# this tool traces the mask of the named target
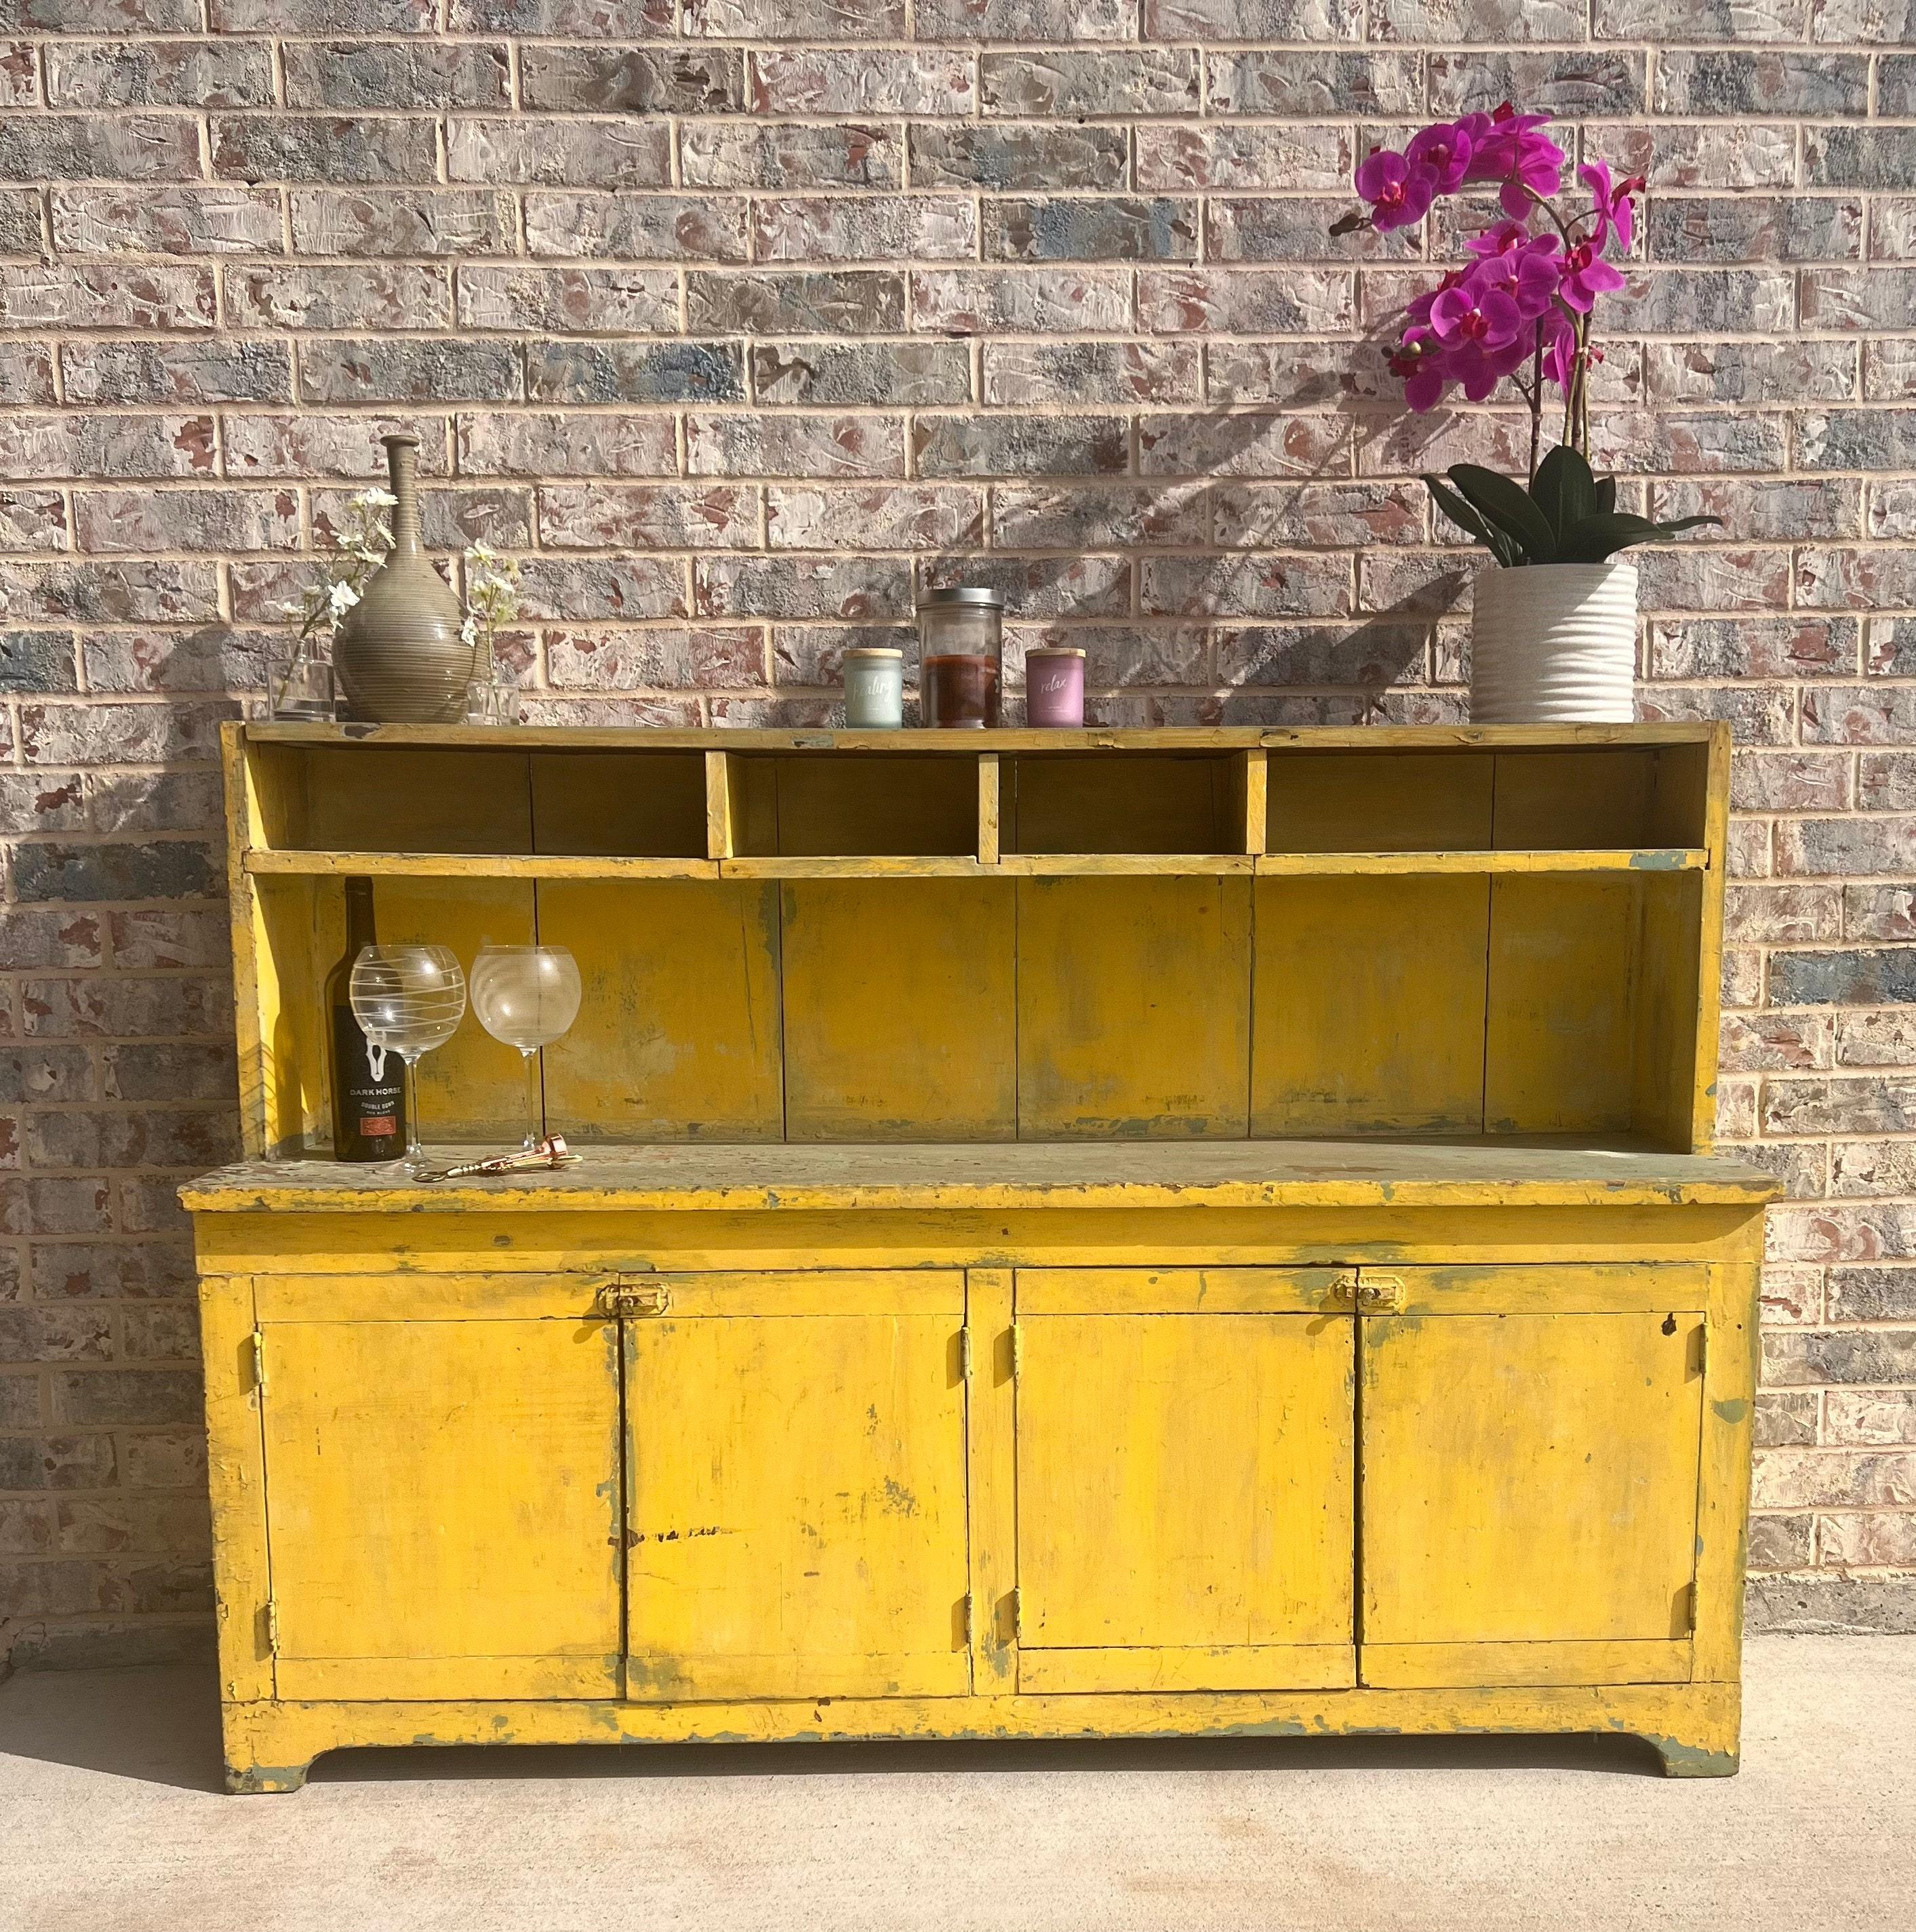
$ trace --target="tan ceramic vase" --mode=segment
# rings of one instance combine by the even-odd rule
[[[421,547],[416,468],[418,437],[408,433],[383,436],[395,506],[392,512],[393,548],[344,623],[335,648],[335,668],[354,720],[374,722],[458,722],[464,716],[466,686],[474,674],[476,648],[461,640],[461,606]]]

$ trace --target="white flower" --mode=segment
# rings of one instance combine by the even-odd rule
[[[275,607],[281,614],[290,617],[304,617],[307,614],[308,606],[305,599],[283,601]]]
[[[475,542],[467,548],[464,555],[490,564],[496,560],[497,554],[492,548],[482,542]]]
[[[362,510],[392,507],[396,505],[398,499],[390,492],[380,488],[370,488],[350,499],[351,507]]]
[[[470,648],[476,645],[479,633],[478,620],[469,614],[462,622],[460,634],[462,643]]]
[[[343,581],[333,583],[328,594],[327,601],[329,608],[335,615],[341,616],[360,601],[359,595],[350,584]]]

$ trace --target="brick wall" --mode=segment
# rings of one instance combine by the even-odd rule
[[[137,1628],[155,1644],[203,1630],[209,1592],[188,1246],[172,1187],[233,1148],[214,725],[259,692],[273,614],[343,493],[375,472],[379,431],[402,422],[423,435],[430,538],[524,552],[531,619],[512,652],[542,718],[738,723],[827,719],[841,648],[900,638],[917,582],[988,576],[1012,593],[1019,644],[1053,632],[1086,644],[1105,720],[1339,722],[1461,718],[1469,558],[1434,538],[1416,472],[1464,456],[1518,464],[1523,423],[1491,409],[1407,420],[1389,407],[1368,345],[1418,279],[1422,237],[1326,241],[1363,144],[1428,116],[1518,100],[1557,111],[1584,146],[1650,176],[1641,261],[1610,310],[1596,436],[1641,507],[1722,513],[1725,532],[1646,559],[1644,715],[1731,718],[1740,741],[1722,1093],[1725,1136],[1787,1178],[1793,1202],[1775,1214],[1753,1602],[1767,1624],[1916,1628],[1916,50],[1908,0],[0,0],[0,1622],[30,1651]]]

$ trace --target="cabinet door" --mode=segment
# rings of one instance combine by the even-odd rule
[[[278,1695],[283,1698],[548,1698],[616,1695],[620,1648],[618,1358],[614,1324],[585,1316],[590,1288],[578,1283],[441,1280],[415,1286],[386,1278],[376,1281],[284,1280],[259,1282],[268,1531]],[[404,1320],[353,1318],[356,1300],[368,1310],[431,1299],[437,1305]]]
[[[1690,1672],[1707,1270],[1690,1267],[1407,1269],[1380,1280],[1364,1270],[1364,1306],[1401,1299],[1402,1311],[1362,1321],[1362,1681],[1381,1687],[1686,1681]]]
[[[629,1444],[628,1696],[657,1700],[965,1694],[969,1687],[963,1274],[911,1273],[651,1277],[670,1298],[665,1312],[626,1321]]]
[[[1025,1692],[1344,1687],[1353,1684],[1353,1329],[1347,1276],[1329,1270],[1028,1270],[1014,1282],[1019,1688]]]

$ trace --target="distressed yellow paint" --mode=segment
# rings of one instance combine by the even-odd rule
[[[761,884],[662,882],[617,885],[547,882],[538,892],[540,940],[569,948],[578,961],[585,993],[573,1028],[542,1054],[547,1124],[578,1142],[696,1140],[735,1142],[780,1138],[782,1126],[776,888]]]
[[[973,1268],[966,1275],[966,1406],[969,1534],[971,1552],[972,1686],[975,1696],[991,1696],[1011,1688],[1016,1670],[1014,1597],[1017,1558],[1015,1390],[1013,1274],[1003,1268]]]
[[[1352,1318],[1253,1314],[1029,1316],[1019,1312],[1017,1406],[1020,1659],[1035,1649],[1171,1652],[1233,1646],[1344,1646],[1352,1642]],[[1302,1660],[1302,1684],[1321,1684],[1321,1660]],[[1138,1688],[1131,1682],[1073,1688]]]
[[[1181,1648],[1023,1648],[1018,1658],[1018,1688],[1024,1694],[1107,1692],[1176,1692],[1344,1688],[1354,1684],[1354,1651],[1348,1642],[1340,1644],[1289,1644]]]
[[[1363,1644],[1402,1645],[1645,1640],[1665,1641],[1688,1635],[1697,1515],[1702,1312],[1675,1308],[1668,1312],[1479,1314],[1365,1318],[1362,1323]]]
[[[1256,885],[1251,1125],[1258,1136],[1295,1136],[1479,1134],[1483,1129],[1485,988],[1490,886],[1484,878],[1260,879]]]
[[[602,1702],[251,1703],[229,1706],[226,1715],[229,1788],[251,1792],[298,1790],[312,1756],[344,1744],[641,1743],[1193,1736],[1218,1738],[1548,1732],[1631,1734],[1648,1738],[1671,1776],[1724,1775],[1736,1770],[1740,1712],[1735,1685],[1635,1685],[1469,1689],[1013,1696],[655,1705]]]
[[[1216,1314],[1350,1312],[1355,1270],[1318,1268],[1269,1268],[1233,1267],[1212,1269],[1038,1268],[1020,1270],[1016,1277],[1016,1306],[1020,1315]]]
[[[261,1462],[260,1391],[257,1382],[253,1283],[248,1277],[208,1274],[201,1278],[199,1295],[201,1352],[205,1363],[209,1450],[208,1484],[214,1516],[221,1528],[212,1552],[222,1698],[228,1701],[251,1701],[273,1695],[272,1663],[266,1618],[269,1596],[265,1484]]]
[[[1014,890],[1008,883],[945,881],[833,883],[810,880],[785,885],[781,896],[786,1134],[792,1141],[982,1141],[1013,1139],[1017,1130]]]
[[[1261,856],[1254,863],[1258,877],[1383,877],[1399,879],[1428,876],[1620,873],[1632,875],[1707,871],[1710,856],[1703,848],[1638,848],[1624,850],[1571,848],[1503,850],[1356,851],[1335,854],[1280,854]]]
[[[1676,1684],[1687,1682],[1692,1673],[1692,1644],[1687,1639],[1395,1643],[1366,1640],[1362,1651],[1365,1684],[1383,1688],[1453,1688],[1554,1684]]]
[[[1636,882],[1629,879],[1599,875],[1587,878],[1498,877],[1491,884],[1484,1111],[1489,1132],[1604,1134],[1629,1131],[1633,1124],[1631,1032],[1636,993]]]
[[[1267,852],[1275,855],[1349,854],[1428,854],[1450,850],[1481,852],[1491,846],[1493,757],[1489,753],[1408,752],[1371,754],[1305,752],[1269,760]]]
[[[474,880],[599,879],[632,880],[663,878],[716,879],[722,869],[711,861],[695,858],[616,856],[485,855],[396,854],[341,850],[322,852],[262,851],[248,854],[244,869],[251,875],[337,877],[363,875],[374,878]]]
[[[616,1331],[610,1324],[564,1319],[480,1318],[449,1323],[266,1322],[263,1431],[271,1571],[283,1696],[605,1696],[616,1692],[619,1649],[618,1370]]]
[[[609,856],[662,861],[704,861],[707,856],[705,758],[700,752],[689,750],[674,752],[631,752],[578,754],[536,753],[530,758],[531,826],[534,849],[542,854]]]
[[[970,1683],[963,1605],[968,1589],[964,1389],[957,1322],[941,1316],[743,1316],[684,1319],[670,1314],[626,1322],[629,1513],[627,1696],[644,1699],[964,1694]]]
[[[1246,854],[1242,772],[1236,754],[1220,751],[1207,754],[1140,754],[1090,759],[1052,755],[1020,756],[1000,761],[1004,850],[1008,854]]]
[[[1242,1138],[1248,1130],[1250,883],[1244,879],[1021,880],[1017,888],[1019,1112],[1020,1136],[1033,1139],[1147,1136],[1168,1138]]]

